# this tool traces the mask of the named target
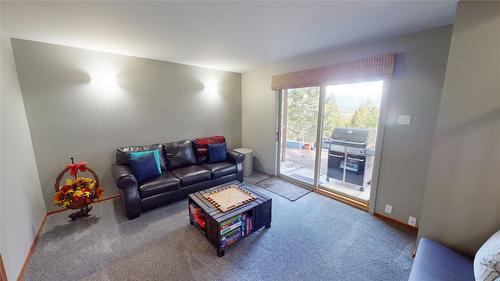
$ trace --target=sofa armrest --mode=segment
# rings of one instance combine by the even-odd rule
[[[142,211],[142,206],[138,188],[138,184],[137,180],[133,174],[131,168],[126,165],[120,165],[116,163],[112,165],[112,173],[115,181],[122,194],[122,197],[126,214],[129,219],[131,219],[139,217]]]
[[[230,149],[227,149],[227,157],[229,161],[235,164],[242,163],[244,160],[244,156],[243,154]]]
[[[115,181],[117,185],[120,189],[124,189],[129,187],[133,187],[137,188],[138,187],[138,183],[131,169],[128,165],[121,165],[116,163],[112,165],[112,173]]]
[[[419,242],[417,251],[408,281],[419,281],[426,280],[439,281],[443,280],[464,281],[474,281],[473,259],[459,253],[436,241],[422,237]]]
[[[227,160],[235,165],[237,170],[236,173],[236,179],[241,182],[243,182],[243,168],[244,154],[235,151],[230,149],[227,149]]]

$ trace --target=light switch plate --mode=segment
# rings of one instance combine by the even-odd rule
[[[410,216],[409,215],[408,224],[412,226],[416,226],[416,220],[418,220],[414,217]]]
[[[409,115],[399,115],[398,118],[398,124],[401,125],[410,125],[411,123],[411,116]]]
[[[386,204],[385,208],[385,212],[389,214],[393,213],[392,212],[392,205],[390,205]]]

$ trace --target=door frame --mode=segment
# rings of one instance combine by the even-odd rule
[[[372,178],[368,207],[368,211],[371,215],[375,213],[376,200],[380,177],[380,167],[383,145],[387,116],[389,97],[390,79],[384,79],[379,114],[379,119],[377,127],[377,133]],[[319,179],[321,160],[321,149],[316,149],[314,173],[314,183],[312,184],[300,181],[280,173],[281,151],[281,130],[283,103],[284,90],[278,90],[276,93],[277,106],[276,107],[277,117],[275,146],[276,144],[276,175],[285,180],[309,189],[313,190],[317,189],[332,192],[331,189],[326,189],[319,184]],[[324,118],[324,112],[326,88],[330,83],[323,83],[315,87],[320,87],[320,97],[318,111],[316,144],[318,148],[322,146],[322,141]],[[344,196],[340,192],[339,195]]]

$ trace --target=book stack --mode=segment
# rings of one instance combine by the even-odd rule
[[[244,223],[243,224],[243,235],[245,236],[250,234],[252,230],[253,224],[251,216],[250,216],[245,213],[245,214],[242,215],[242,219]]]
[[[232,245],[241,238],[247,235],[251,232],[252,226],[252,222],[251,217],[246,214],[241,214],[243,215],[238,215],[226,220],[220,224],[221,246],[223,249]]]
[[[202,209],[192,203],[189,206],[190,211],[190,215],[191,217],[201,229],[205,230],[205,220],[202,214]]]

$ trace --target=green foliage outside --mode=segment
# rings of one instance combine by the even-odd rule
[[[319,87],[310,87],[308,88],[301,88],[288,90],[288,122],[287,139],[309,143],[314,143],[316,140],[317,117],[319,105],[319,98],[320,92]],[[379,116],[379,108],[371,102],[367,101],[354,110],[352,117],[348,118],[343,118],[335,100],[332,96],[325,101],[324,116],[324,124],[323,137],[329,137],[335,127],[368,128],[376,128]]]
[[[287,139],[311,143],[315,142],[315,139],[317,127],[317,119],[319,103],[319,98],[320,92],[319,87],[310,87],[306,88],[301,88],[288,90],[288,132]]]
[[[365,102],[365,103],[358,107],[355,112],[349,123],[349,127],[356,128],[376,128],[377,126],[379,115],[379,109],[373,104],[369,102]]]

